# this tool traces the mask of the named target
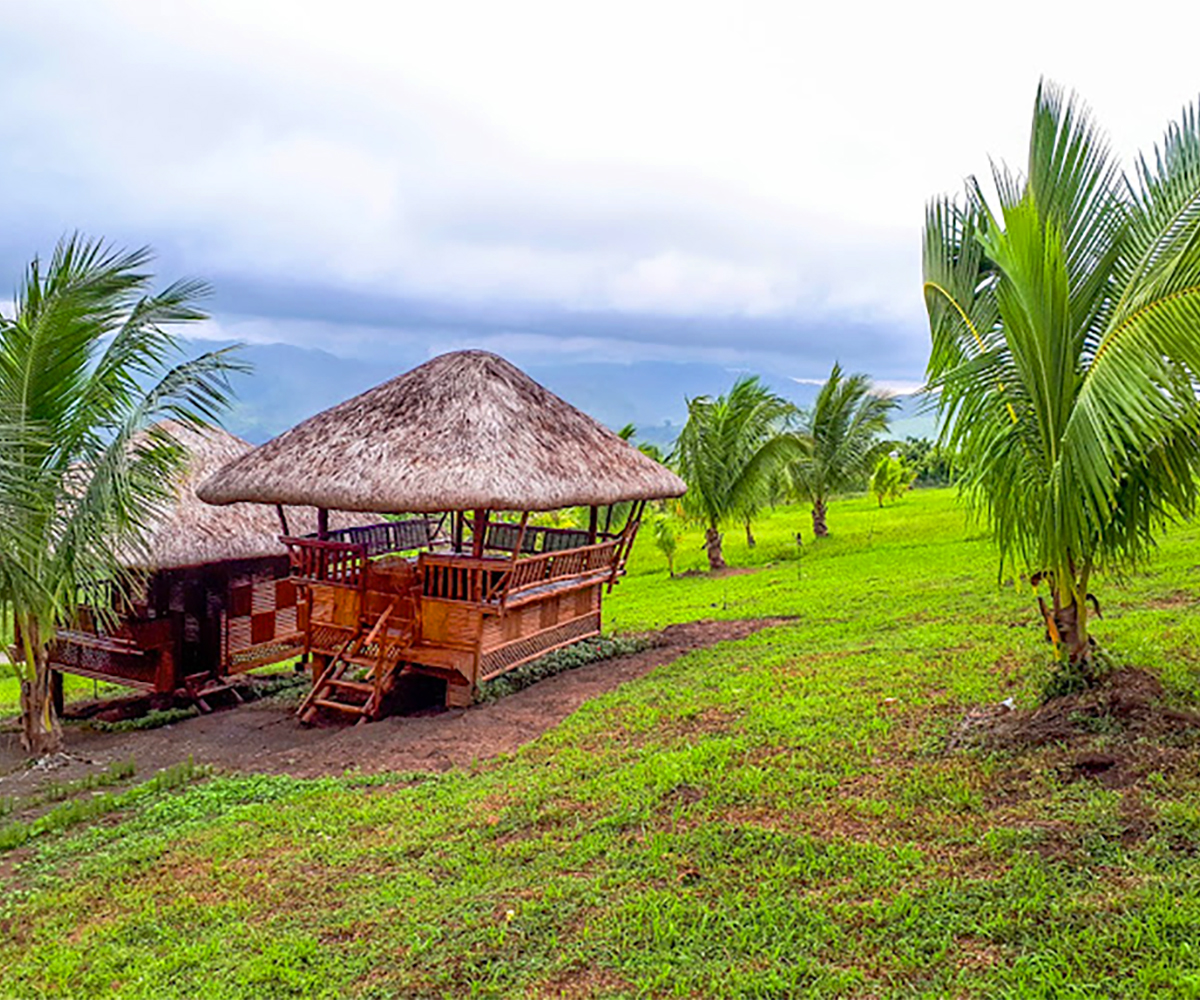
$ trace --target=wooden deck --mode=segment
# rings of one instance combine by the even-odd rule
[[[286,538],[301,599],[299,620],[305,637],[305,650],[313,656],[314,687],[298,713],[307,722],[321,709],[363,720],[379,717],[396,677],[405,672],[420,673],[446,680],[448,705],[469,704],[479,684],[551,651],[600,633],[603,589],[619,580],[639,521],[633,516],[621,534],[565,547],[562,542],[590,541],[588,534],[572,529],[526,528],[501,522],[488,525],[488,540],[495,543],[492,553],[473,556],[427,549],[412,556],[392,554],[374,558],[363,538]]]

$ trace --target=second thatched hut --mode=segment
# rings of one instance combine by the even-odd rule
[[[308,508],[270,508],[251,503],[219,508],[199,501],[195,488],[231,461],[252,450],[252,445],[216,427],[200,431],[171,420],[157,426],[187,451],[187,467],[171,501],[150,527],[144,545],[126,561],[135,585],[118,590],[108,585],[97,587],[95,598],[117,611],[116,620],[93,605],[80,608],[71,628],[60,629],[50,657],[52,669],[131,687],[163,700],[188,696],[204,706],[204,696],[228,685],[230,677],[256,667],[293,658],[303,654],[303,635],[287,551],[279,537],[286,529],[301,534],[317,531],[315,510]],[[362,524],[362,516],[334,514],[338,528]]]

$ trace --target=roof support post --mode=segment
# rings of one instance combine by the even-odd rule
[[[589,545],[596,545],[598,528],[598,506],[592,505],[589,511],[589,524],[588,529]]]
[[[457,554],[462,554],[464,538],[464,511],[450,511],[451,523],[452,549]]]
[[[612,572],[607,584],[609,594],[623,571],[625,563],[632,548],[642,517],[647,501],[643,500],[631,502],[629,515],[618,538],[617,544],[613,552]]]
[[[280,524],[282,533],[285,536],[290,536],[289,528],[285,512],[283,506],[280,504],[275,504],[276,510]]]
[[[513,552],[512,562],[515,563],[521,554],[527,526],[530,515],[530,511],[526,510],[522,514],[517,536]]]
[[[483,556],[486,537],[489,511],[485,509],[477,509],[474,511],[473,528],[472,553],[473,557],[478,558]]]
[[[329,535],[329,513],[327,508],[319,507],[317,513],[317,534],[319,540],[327,540]]]

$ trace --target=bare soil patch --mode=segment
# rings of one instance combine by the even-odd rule
[[[67,760],[51,771],[29,768],[16,732],[0,734],[0,795],[29,795],[48,780],[70,780],[133,757],[139,777],[187,759],[230,771],[290,774],[307,778],[355,769],[365,772],[442,771],[512,752],[557,724],[590,699],[672,661],[690,651],[724,641],[742,639],[760,629],[785,622],[785,618],[729,621],[698,621],[671,626],[654,635],[656,645],[636,653],[597,662],[550,677],[505,698],[464,709],[427,709],[412,715],[389,717],[373,724],[344,728],[302,727],[295,718],[291,706],[269,700],[257,701],[146,731],[104,733],[82,726],[68,726],[66,736]]]
[[[728,566],[722,569],[714,570],[691,569],[675,575],[679,578],[696,578],[700,577],[716,579],[760,573],[765,567],[734,567]]]
[[[1158,610],[1170,610],[1188,608],[1197,603],[1196,595],[1188,591],[1176,590],[1170,594],[1145,601],[1144,606]]]
[[[1129,787],[1147,772],[1169,767],[1177,748],[1200,739],[1200,713],[1166,705],[1164,688],[1156,676],[1138,668],[1123,668],[1112,672],[1096,687],[1080,693],[1054,698],[1032,710],[1012,710],[1000,705],[971,710],[950,739],[950,748],[974,744],[1012,752],[1052,746],[1063,753],[1057,764],[1058,777],[1065,783],[1091,779],[1113,788]]]

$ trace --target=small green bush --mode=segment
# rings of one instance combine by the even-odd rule
[[[647,637],[599,636],[559,649],[479,686],[478,701],[492,701],[523,689],[543,679],[596,662],[641,651],[653,645],[655,641]]]
[[[108,722],[101,720],[91,720],[89,725],[100,732],[115,733],[123,733],[157,728],[199,715],[199,709],[193,705],[181,708],[173,708],[161,710],[153,710],[135,718],[121,720],[114,722]]]

